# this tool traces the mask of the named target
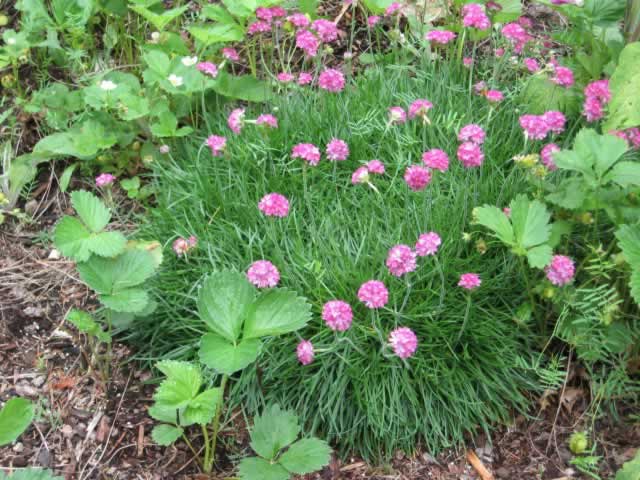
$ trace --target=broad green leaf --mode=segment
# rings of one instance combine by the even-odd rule
[[[138,288],[126,288],[128,289],[119,290],[109,295],[103,294],[99,297],[101,302],[107,307],[117,312],[128,313],[137,313],[143,311],[149,303],[149,296],[146,290]]]
[[[219,94],[233,99],[237,99],[252,102],[263,102],[268,100],[273,95],[269,84],[254,77],[249,75],[238,76],[234,76],[222,70],[217,76],[216,81],[213,85],[213,89]]]
[[[615,480],[640,480],[640,450],[636,454],[635,458],[625,463],[622,467],[616,474]]]
[[[313,18],[317,17],[317,12],[319,4],[319,0],[298,0],[298,6],[301,12],[306,14]]]
[[[626,3],[625,0],[585,0],[582,8],[584,13],[596,26],[603,27],[620,23],[624,17]]]
[[[151,434],[153,441],[157,444],[163,446],[168,446],[174,443],[181,436],[183,432],[182,428],[171,425],[162,424],[154,427]]]
[[[183,417],[186,422],[202,425],[206,425],[211,422],[215,414],[217,408],[220,403],[222,396],[221,388],[213,388],[204,391],[193,399],[186,408],[183,414]]]
[[[84,262],[88,260],[91,254],[89,246],[89,239],[91,234],[78,218],[66,216],[58,223],[54,232],[54,244],[64,256],[69,257],[80,262]]]
[[[475,211],[477,223],[493,231],[496,237],[500,239],[504,243],[511,246],[514,242],[513,229],[508,217],[498,207],[486,205],[478,208]]]
[[[28,427],[33,419],[34,415],[34,408],[31,402],[23,398],[18,397],[8,400],[0,411],[0,446],[14,442]]]
[[[549,264],[552,258],[553,252],[552,248],[548,245],[544,244],[543,245],[539,245],[527,250],[527,259],[530,266],[534,268],[542,269]]]
[[[168,24],[179,17],[188,9],[188,5],[167,10],[159,14],[155,13],[141,5],[131,5],[129,8],[139,14],[153,25],[158,31],[162,31]]]
[[[521,95],[526,106],[526,112],[534,114],[541,114],[550,110],[557,110],[569,115],[576,113],[580,110],[582,97],[575,92],[555,84],[548,79],[542,76],[533,76],[529,80]]]
[[[362,0],[367,9],[374,13],[380,13],[384,12],[387,7],[394,1],[392,0]]]
[[[241,480],[288,480],[290,476],[289,472],[277,463],[271,463],[261,458],[255,457],[248,457],[241,460],[238,466],[239,475]]]
[[[239,337],[242,329],[242,325],[246,318],[250,307],[255,297],[255,290],[242,273],[224,271],[211,274],[205,280],[199,291],[197,305],[200,318],[214,332],[232,342],[236,341]]]
[[[292,411],[284,411],[276,404],[267,407],[262,414],[254,419],[254,425],[250,432],[251,446],[259,455],[269,460],[274,459],[280,450],[289,445],[295,441],[300,432],[300,427],[298,423],[298,418]]]
[[[316,438],[309,438],[300,440],[292,444],[286,452],[279,458],[278,463],[291,472],[300,475],[311,473],[319,470],[328,464],[330,460],[331,449],[326,442]]]
[[[59,183],[59,187],[61,192],[65,193],[67,190],[73,173],[79,164],[75,163],[67,167],[64,171],[60,178]]]
[[[619,248],[621,249],[625,259],[633,269],[640,269],[640,225],[636,225],[632,226],[628,225],[623,225],[616,231],[615,235],[618,241]]]
[[[277,289],[263,293],[251,307],[243,331],[243,338],[258,338],[270,335],[280,335],[298,330],[306,325],[311,317],[310,306],[306,299],[298,296],[295,292],[284,289]]]
[[[209,46],[218,43],[234,42],[241,41],[244,37],[244,30],[240,25],[234,24],[218,24],[211,26],[204,25],[200,26],[192,26],[187,28],[190,34],[204,46]]]
[[[616,164],[604,178],[604,182],[613,182],[624,188],[634,185],[640,185],[640,163],[629,161],[621,161]]]
[[[519,18],[522,14],[522,4],[520,0],[498,0],[498,4],[503,8],[495,14],[492,19],[494,23],[506,23],[511,22]]]
[[[259,340],[255,339],[248,339],[240,341],[237,345],[235,345],[219,335],[212,333],[207,333],[202,338],[199,353],[200,361],[205,365],[216,370],[217,372],[230,375],[244,368],[256,360],[261,345]]]
[[[563,236],[570,234],[572,230],[572,225],[569,221],[558,220],[551,225],[551,235],[549,239],[548,244],[550,247],[554,248],[559,245],[561,240]]]
[[[126,93],[119,96],[120,106],[119,114],[122,119],[128,121],[134,120],[148,115],[150,110],[149,101],[145,98],[138,95],[134,95]]]
[[[253,14],[258,6],[256,0],[222,0],[222,2],[230,13],[234,16],[243,19],[245,19]]]
[[[87,242],[90,250],[95,254],[104,257],[114,257],[122,253],[125,249],[127,241],[122,233],[116,231],[112,232],[104,232],[93,235]]]
[[[156,367],[168,377],[160,384],[154,395],[154,400],[160,405],[167,408],[179,409],[188,406],[192,399],[198,395],[202,382],[202,378],[200,370],[197,366],[188,362],[178,361],[167,360],[156,363]]]
[[[66,320],[75,326],[79,331],[95,337],[99,340],[105,343],[111,343],[111,338],[108,333],[104,331],[98,323],[93,319],[91,315],[84,311],[73,309],[67,314]]]
[[[145,62],[153,72],[155,72],[158,76],[162,78],[166,78],[170,73],[171,63],[169,57],[164,53],[156,50],[152,50],[144,53],[143,58]]]
[[[591,156],[593,159],[594,170],[597,178],[602,177],[611,167],[628,149],[626,141],[616,136],[608,134],[602,135],[598,135],[592,130],[587,130],[584,135],[577,137],[573,148],[583,157]]]
[[[178,420],[178,409],[172,408],[157,404],[153,404],[149,409],[148,412],[150,416],[154,419],[159,421],[173,424],[177,424]]]
[[[153,275],[156,267],[154,258],[150,252],[141,249],[133,248],[114,258],[92,257],[89,261],[81,263],[77,266],[81,279],[97,292],[104,295],[114,294],[122,290],[140,285]]]
[[[107,225],[111,218],[111,214],[109,210],[96,196],[89,192],[81,190],[71,192],[71,201],[74,208],[83,222],[92,232],[97,233],[103,230]]]
[[[603,131],[619,130],[636,126],[640,124],[640,89],[640,62],[637,61],[640,56],[640,42],[635,42],[627,45],[621,53],[617,67],[610,79],[610,88],[612,93],[612,97],[608,107],[609,114],[603,126]]]
[[[564,208],[573,210],[578,209],[583,206],[586,194],[584,182],[579,178],[568,178],[559,185],[556,191],[547,195],[546,198],[548,201]]]
[[[200,12],[201,17],[207,18],[207,19],[224,24],[235,24],[236,22],[234,18],[226,9],[219,5],[212,4],[208,4],[203,6]]]
[[[550,224],[549,226],[550,215],[544,205],[537,200],[529,201],[525,195],[519,195],[510,203],[511,213],[511,220],[516,244],[524,248],[529,248],[546,242],[550,236]]]
[[[133,177],[129,179],[124,179],[120,181],[120,184],[123,189],[127,191],[132,190],[137,190],[141,187],[140,177],[136,176]]]

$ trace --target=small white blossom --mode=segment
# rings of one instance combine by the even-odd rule
[[[196,56],[190,57],[186,56],[181,59],[181,61],[183,65],[188,67],[192,66],[196,64],[198,60],[198,57]]]
[[[16,44],[16,40],[15,37],[11,37],[7,39],[6,42],[9,45],[14,45]]]
[[[183,85],[183,78],[174,74],[170,74],[172,75],[169,75],[168,80],[174,87],[179,87]]]
[[[159,41],[160,37],[160,33],[156,31],[151,33],[151,41],[152,43],[156,43]]]
[[[105,91],[109,91],[113,90],[117,88],[117,84],[109,80],[102,80],[99,85],[101,89]]]

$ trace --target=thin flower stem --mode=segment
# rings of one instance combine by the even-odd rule
[[[220,424],[220,416],[223,410],[224,398],[227,382],[230,376],[226,375],[223,375],[220,386],[221,391],[220,402],[216,409],[216,412],[213,420],[212,429],[212,434],[210,447],[208,448],[210,457],[209,456],[208,462],[205,462],[205,472],[209,473],[212,471],[215,460],[215,452]],[[205,442],[207,446],[209,444],[205,433]],[[206,427],[202,428],[206,431]],[[206,455],[206,449],[205,452],[205,459]]]
[[[470,311],[471,303],[471,295],[469,292],[467,295],[467,301],[466,306],[465,313],[462,325],[455,343],[459,342],[466,328]]]

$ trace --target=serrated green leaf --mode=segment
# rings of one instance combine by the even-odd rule
[[[77,266],[81,279],[97,292],[104,295],[112,295],[120,291],[143,284],[149,278],[155,273],[155,260],[150,252],[136,248],[131,248],[115,258],[92,257],[89,261],[81,263]]]
[[[111,218],[111,214],[109,210],[96,196],[89,192],[82,190],[71,192],[71,201],[74,208],[82,221],[89,229],[92,233],[97,233],[103,230],[107,225]]]
[[[33,419],[34,415],[34,408],[31,402],[23,398],[18,397],[8,400],[0,411],[0,446],[14,442],[28,427]]]
[[[553,253],[552,249],[549,245],[543,244],[544,245],[539,245],[527,250],[527,259],[530,266],[534,268],[542,269],[550,263]]]
[[[114,230],[113,232],[104,232],[93,235],[87,241],[88,246],[92,253],[104,257],[114,257],[124,252],[127,241],[123,234]]]
[[[234,24],[219,24],[211,26],[199,26],[195,25],[187,28],[188,32],[199,42],[206,47],[218,43],[236,42],[241,41],[244,37],[244,30],[240,25]]]
[[[188,406],[192,399],[198,395],[202,382],[202,376],[199,368],[188,362],[167,360],[156,363],[156,367],[167,376],[157,389],[154,395],[154,400],[164,408],[180,409]]]
[[[195,397],[186,408],[183,414],[183,417],[186,422],[190,422],[201,425],[206,425],[211,422],[215,414],[217,408],[220,403],[222,396],[222,392],[220,388],[213,388],[204,391]]]
[[[638,93],[640,89],[640,64],[638,60],[640,56],[640,41],[626,45],[619,57],[618,64],[610,80],[610,89],[612,93],[612,98],[608,105],[609,114],[603,126],[603,131],[619,130],[640,125],[640,97]]]
[[[188,9],[187,5],[164,11],[160,14],[155,13],[141,5],[130,5],[129,8],[139,14],[153,25],[157,30],[161,31],[171,22],[179,17]]]
[[[178,409],[172,408],[157,404],[153,404],[149,409],[148,412],[151,417],[156,420],[167,423],[176,424],[178,423]]]
[[[498,208],[494,206],[485,205],[485,206],[477,208],[475,212],[476,214],[477,223],[484,226],[492,231],[496,237],[500,239],[504,243],[510,246],[514,243],[513,229],[508,217]]]
[[[640,269],[640,226],[636,225],[632,226],[628,225],[623,225],[616,231],[615,235],[618,241],[618,245],[622,252],[624,257],[631,267],[635,269]]]
[[[239,475],[241,480],[288,480],[290,476],[289,472],[277,463],[271,463],[261,458],[255,457],[243,458],[238,466]]]
[[[573,210],[578,209],[583,206],[586,196],[585,187],[583,181],[579,178],[568,178],[559,185],[556,191],[547,195],[546,198],[549,202],[553,203],[567,209]]]
[[[280,335],[298,330],[306,325],[311,317],[311,307],[305,298],[298,297],[296,292],[284,289],[277,289],[263,293],[250,307],[243,331],[243,339],[258,338],[270,335]]]
[[[635,186],[640,185],[640,164],[630,161],[622,161],[617,163],[603,179],[606,182],[612,181],[624,188],[631,186]]]
[[[529,201],[525,195],[519,195],[510,203],[511,213],[510,217],[513,227],[515,244],[524,248],[529,248],[546,242],[550,236],[550,224],[549,226],[550,215],[545,206],[537,200]]]
[[[87,261],[91,254],[87,240],[89,239],[91,234],[88,229],[84,226],[80,220],[74,217],[66,216],[57,224],[54,234],[54,243],[63,255],[71,258],[77,261],[82,262]]]
[[[635,458],[625,463],[622,467],[616,474],[615,480],[640,480],[640,451],[637,452]]]
[[[562,237],[571,233],[572,229],[572,224],[569,222],[561,220],[554,222],[551,226],[551,235],[548,242],[548,245],[553,248],[559,245]]]
[[[111,339],[110,335],[102,329],[102,327],[93,319],[91,315],[86,312],[72,308],[65,319],[75,326],[79,331],[95,337],[100,341],[106,343],[110,343]]]
[[[207,277],[199,291],[197,305],[200,318],[214,332],[233,343],[239,338],[243,323],[248,315],[248,311],[255,297],[255,288],[251,285],[243,274],[232,272],[216,272]]]
[[[266,82],[259,80],[251,75],[234,76],[222,70],[217,76],[216,81],[213,85],[213,89],[219,94],[230,98],[259,103],[267,101],[272,95],[271,86]]]
[[[216,370],[217,372],[230,375],[244,368],[256,360],[261,345],[259,339],[244,339],[235,345],[219,335],[212,333],[207,333],[202,338],[199,353],[200,361],[205,365]]]
[[[292,411],[284,411],[276,404],[267,407],[262,414],[254,419],[254,425],[250,432],[251,442],[251,447],[261,456],[269,460],[274,459],[280,450],[289,445],[295,441],[300,432],[300,427],[298,423],[298,418]]]
[[[181,436],[183,432],[182,428],[171,425],[162,424],[154,427],[151,434],[153,441],[157,444],[163,446],[168,446],[174,443]]]
[[[60,178],[59,183],[59,187],[61,192],[65,193],[67,190],[73,173],[78,165],[79,164],[75,163],[67,167],[64,171]]]
[[[100,301],[107,307],[117,312],[126,313],[137,313],[143,311],[147,306],[150,300],[146,290],[135,288],[129,288],[127,289],[119,290],[110,295],[100,295]]]
[[[312,473],[326,466],[330,462],[331,449],[326,442],[316,438],[309,438],[300,440],[292,444],[286,452],[284,452],[277,462],[290,472],[300,475]]]

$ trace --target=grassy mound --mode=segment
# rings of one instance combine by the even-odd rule
[[[141,234],[164,240],[167,245],[166,261],[156,285],[160,306],[153,318],[137,324],[132,335],[148,358],[193,356],[203,327],[195,314],[195,290],[202,275],[215,269],[245,270],[254,260],[269,259],[281,271],[281,285],[295,289],[314,304],[314,319],[301,335],[313,341],[317,353],[315,362],[303,368],[297,361],[294,350],[299,338],[289,336],[270,340],[260,361],[233,382],[232,395],[253,410],[269,399],[295,408],[308,425],[346,449],[371,457],[422,444],[434,451],[460,441],[465,431],[507,419],[512,409],[526,406],[526,389],[536,388],[536,371],[531,365],[531,334],[512,319],[525,294],[512,259],[497,249],[480,254],[473,240],[464,240],[474,206],[489,203],[503,207],[525,184],[510,159],[524,147],[514,106],[509,96],[490,116],[487,101],[469,92],[469,72],[424,68],[399,67],[370,70],[338,95],[309,89],[284,95],[271,104],[281,126],[268,132],[247,124],[239,137],[228,130],[224,113],[210,119],[210,129],[173,148],[171,157],[155,166],[159,200]],[[444,241],[436,257],[419,258],[417,271],[399,279],[390,275],[384,264],[389,248],[399,243],[414,245],[419,233],[437,231]],[[419,163],[423,150],[442,148],[452,158],[449,172],[434,172],[434,181],[422,192],[411,192],[402,178],[407,165]],[[465,170],[455,156],[459,127],[475,122],[487,129],[483,167]],[[292,145],[310,141],[323,149],[333,136],[349,142],[349,160],[335,163],[323,159],[317,167],[303,167],[303,161],[290,158]],[[387,126],[387,107],[395,105],[406,107],[417,98],[427,98],[434,103],[430,127],[417,120],[391,127]],[[382,348],[388,332],[397,326],[408,326],[416,332],[420,343],[416,354],[405,363]],[[335,335],[319,317],[323,303],[333,299],[344,299],[355,308],[352,329]],[[355,297],[360,284],[374,278],[385,282],[391,295],[386,310],[370,311]],[[291,213],[277,220],[263,216],[256,206],[262,195],[276,191],[290,198]],[[386,175],[372,179],[378,191],[363,185],[351,185],[351,174],[360,164],[376,157],[386,163]],[[194,234],[200,245],[186,259],[178,259],[168,250],[174,237]],[[228,136],[226,156],[214,158],[202,142],[211,133]],[[482,286],[470,295],[456,285],[461,273],[476,272],[482,276]],[[266,112],[247,110],[247,119]]]

